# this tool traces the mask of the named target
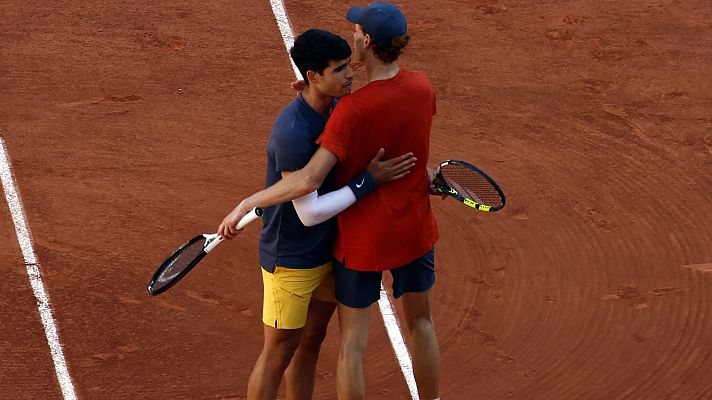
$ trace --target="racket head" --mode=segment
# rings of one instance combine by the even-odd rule
[[[446,160],[441,163],[435,178],[434,183],[438,190],[457,199],[467,205],[478,210],[488,212],[495,212],[500,210],[506,205],[506,199],[502,190],[496,182],[486,173],[477,167],[467,162],[460,160]]]
[[[194,268],[207,253],[205,249],[210,235],[203,234],[195,237],[180,247],[163,262],[156,271],[150,281],[147,288],[150,295],[157,295],[163,293],[174,285]]]
[[[164,292],[173,286],[186,275],[214,248],[224,240],[219,234],[203,234],[195,237],[180,247],[163,262],[152,276],[147,288],[150,295],[157,295]],[[243,217],[236,226],[237,229],[241,229],[251,222],[257,219],[263,215],[263,209],[256,207]]]

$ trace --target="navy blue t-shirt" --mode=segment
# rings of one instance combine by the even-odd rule
[[[335,217],[312,227],[305,227],[299,219],[291,201],[273,207],[265,208],[262,218],[264,224],[260,240],[260,264],[266,271],[273,272],[275,266],[303,269],[317,267],[327,262],[332,258],[334,238],[337,227]],[[273,126],[267,146],[268,159],[267,166],[266,187],[270,186],[281,180],[281,172],[292,172],[304,168],[319,146],[315,142],[324,129],[328,118],[315,111],[300,95],[280,112]],[[333,176],[331,172],[317,192],[323,194],[334,190]]]

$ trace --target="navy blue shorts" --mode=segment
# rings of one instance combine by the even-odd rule
[[[363,308],[369,306],[380,298],[380,289],[383,271],[358,271],[349,269],[339,261],[334,260],[334,273],[336,284],[336,299],[344,305],[355,308]],[[389,270],[393,278],[393,294],[396,299],[408,292],[422,292],[432,288],[435,282],[434,263],[434,248],[427,253],[406,265]]]

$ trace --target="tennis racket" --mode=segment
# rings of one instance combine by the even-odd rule
[[[471,164],[464,161],[454,160],[446,160],[440,164],[435,178],[433,182],[435,186],[435,191],[455,198],[466,205],[481,211],[490,212],[494,212],[502,209],[506,202],[504,193],[495,181],[483,171]]]
[[[156,271],[148,285],[148,292],[152,295],[157,295],[164,292],[170,288],[186,275],[211,251],[225,239],[217,234],[203,234],[195,237],[183,245],[166,259]],[[237,225],[237,229],[241,229],[248,224],[261,216],[263,212],[261,208],[255,208],[241,219]]]

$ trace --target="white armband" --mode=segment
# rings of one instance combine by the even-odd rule
[[[316,190],[298,199],[292,200],[292,202],[299,218],[305,226],[313,226],[323,222],[331,218],[355,203],[357,199],[353,192],[349,186],[345,186],[338,190],[319,196]]]

